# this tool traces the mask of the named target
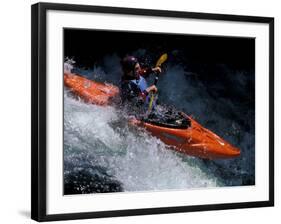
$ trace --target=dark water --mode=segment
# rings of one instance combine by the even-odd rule
[[[155,42],[165,50],[169,50],[169,60],[164,66],[164,71],[161,75],[158,84],[160,102],[165,104],[172,105],[192,116],[205,127],[213,131],[240,149],[242,154],[236,159],[210,161],[179,154],[167,148],[162,142],[143,131],[128,126],[125,120],[126,114],[114,107],[102,107],[86,104],[74,98],[66,88],[64,96],[64,162],[65,194],[101,192],[183,189],[204,187],[254,185],[255,181],[255,91],[254,59],[254,40],[227,40],[221,41],[203,39],[199,40],[180,38],[173,47],[174,42],[172,36],[159,43],[161,38],[154,38],[142,37],[141,48],[133,41],[127,41],[122,50],[110,42],[106,49],[99,49],[97,43],[101,35],[92,44],[88,35],[83,42],[72,33],[66,34],[65,55],[72,57],[77,61],[75,71],[93,80],[104,81],[118,85],[122,74],[120,63],[122,56],[127,53],[137,56],[143,66],[153,65],[159,55],[159,47],[153,48]],[[75,43],[79,41],[73,48],[68,43]],[[88,50],[83,47],[88,45]],[[153,82],[153,77],[148,81]]]

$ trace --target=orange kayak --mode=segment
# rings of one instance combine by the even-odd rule
[[[146,128],[152,135],[157,137],[162,140],[166,144],[172,146],[176,151],[193,156],[208,159],[223,159],[232,158],[236,157],[240,155],[240,150],[218,136],[216,134],[200,125],[200,124],[190,117],[183,113],[182,114],[190,121],[190,125],[186,128],[178,128],[162,127],[158,125],[152,124],[148,122],[141,122],[140,125]]]
[[[161,140],[175,150],[188,155],[209,159],[221,159],[234,158],[240,155],[240,150],[229,143],[211,131],[205,128],[193,119],[184,113],[180,113],[180,115],[189,125],[176,126],[158,123],[151,120],[138,121],[136,124],[143,127],[153,135]],[[67,87],[76,95],[87,102],[100,105],[109,105],[114,97],[118,96],[119,92],[118,87],[110,84],[99,83],[85,78],[76,74],[68,73],[64,73],[64,82],[66,87]]]
[[[69,88],[70,88],[73,93],[88,103],[91,103],[101,105],[107,105],[112,101],[110,100],[119,94],[119,88],[113,85],[104,83],[95,82],[78,75],[70,73],[64,73],[64,85]]]

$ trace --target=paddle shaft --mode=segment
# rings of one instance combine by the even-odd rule
[[[158,60],[156,64],[156,67],[160,67],[162,64],[163,63],[167,60],[167,54],[163,54]],[[153,93],[152,92],[149,104],[148,112],[150,112],[152,108],[152,105],[154,100],[155,94]],[[158,72],[155,77],[154,84],[156,86],[158,82],[159,76]]]
[[[155,77],[154,84],[156,86],[158,82],[159,76],[159,75],[158,73]]]

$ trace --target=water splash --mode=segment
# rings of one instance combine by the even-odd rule
[[[64,172],[68,185],[71,181],[72,175],[74,168],[76,169],[76,181],[79,176],[84,176],[83,171],[89,172],[89,166],[96,177],[96,181],[89,176],[84,178],[85,186],[92,184],[104,185],[103,188],[110,188],[117,183],[121,186],[115,191],[140,191],[153,190],[184,189],[202,187],[213,187],[222,185],[218,179],[211,174],[206,173],[200,166],[200,161],[195,158],[185,160],[177,153],[171,150],[159,140],[153,137],[144,131],[137,128],[128,126],[123,114],[113,107],[102,107],[94,105],[89,105],[72,98],[66,90],[64,98],[64,161],[66,165]],[[86,193],[90,193],[87,191],[81,186],[80,191]]]

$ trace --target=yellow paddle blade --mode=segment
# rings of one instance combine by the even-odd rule
[[[150,112],[151,111],[154,99],[154,94],[152,94],[149,104],[148,112],[149,111]]]
[[[161,55],[161,56],[158,60],[155,67],[160,67],[168,58],[168,56],[166,52],[165,54]]]

